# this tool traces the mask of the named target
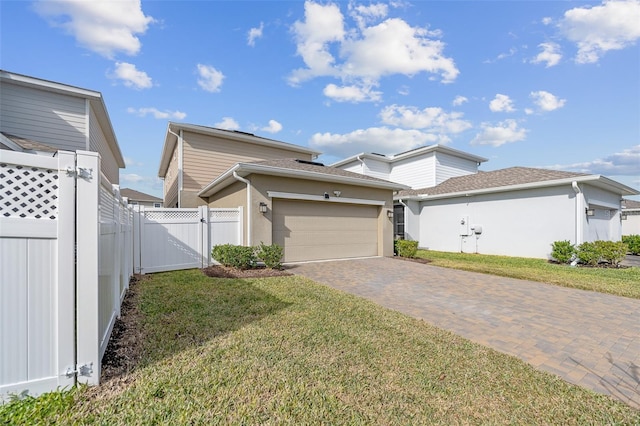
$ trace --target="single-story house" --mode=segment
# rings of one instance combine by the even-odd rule
[[[163,207],[163,200],[158,197],[128,188],[122,188],[120,191],[120,195],[127,198],[130,205],[138,205],[142,206],[155,208],[159,208]]]
[[[74,151],[80,150],[98,152],[101,158],[101,171],[112,184],[119,184],[119,170],[125,167],[124,159],[121,152],[101,93],[91,90],[1,70],[0,71],[0,149],[52,156],[59,150]]]
[[[277,244],[284,248],[284,262],[393,255],[393,197],[395,192],[410,187],[378,178],[329,167],[313,161],[319,153],[310,149],[245,133],[185,124],[169,123],[159,173],[165,182],[165,206],[193,207],[206,204],[211,208],[241,208],[243,212],[243,241],[244,245]]]
[[[435,145],[391,156],[361,153],[332,165],[336,167],[372,175],[388,177],[394,181],[408,185],[411,189],[401,191],[394,196],[394,232],[396,237],[418,241],[421,248],[443,251],[491,254],[541,258],[549,258],[553,241],[568,240],[575,244],[597,240],[621,240],[622,196],[638,194],[638,191],[603,176],[532,168],[516,167],[488,172],[477,171],[477,166],[487,160],[458,151]],[[413,173],[395,173],[398,158],[402,159],[401,167]]]
[[[640,201],[638,201],[627,199],[622,199],[622,235],[640,235]]]

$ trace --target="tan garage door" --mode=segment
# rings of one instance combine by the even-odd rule
[[[284,247],[284,261],[288,262],[372,256],[378,255],[378,224],[378,206],[322,202],[283,200],[273,200],[273,239],[274,243]]]

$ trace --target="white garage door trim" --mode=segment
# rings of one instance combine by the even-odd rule
[[[273,198],[296,200],[316,201],[342,203],[368,205],[376,205],[381,206],[385,205],[385,200],[380,200],[359,199],[351,198],[341,198],[331,194],[329,194],[329,199],[322,195],[303,194],[272,191],[267,191],[268,197]]]
[[[320,203],[316,201],[304,200],[278,199],[273,202],[273,242],[284,247],[284,262],[291,262],[309,261],[377,256],[379,252],[379,211],[377,206],[373,205],[336,204]]]

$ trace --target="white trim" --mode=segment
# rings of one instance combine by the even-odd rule
[[[357,204],[364,205],[370,205],[385,206],[385,200],[374,200],[350,198],[334,197],[326,198],[322,195],[303,194],[274,191],[267,191],[268,197],[272,198],[289,199],[294,200],[317,201],[335,203]]]
[[[177,178],[178,182],[178,192],[177,194],[178,208],[182,208],[181,201],[181,193],[183,189],[183,146],[184,142],[183,135],[183,131],[179,129],[178,144],[178,174]]]
[[[54,239],[58,237],[58,220],[44,219],[2,217],[4,218],[0,218],[0,237],[5,238],[25,238],[48,239]]]
[[[85,129],[84,127],[85,135],[85,151],[91,151],[90,129],[91,121],[91,113],[90,100],[85,98]],[[98,151],[98,147],[96,145],[96,151]],[[96,118],[97,121],[97,115]]]

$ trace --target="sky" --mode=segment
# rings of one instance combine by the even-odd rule
[[[393,154],[422,146],[440,144],[487,158],[479,170],[489,171],[514,166],[539,167],[604,175],[640,191],[640,1],[392,1],[388,2],[284,1],[51,1],[0,1],[0,69],[102,92],[125,163],[119,185],[162,197],[162,182],[157,175],[168,122],[173,121],[249,132],[255,135],[313,148],[324,153],[318,160],[328,164],[362,152]]]

